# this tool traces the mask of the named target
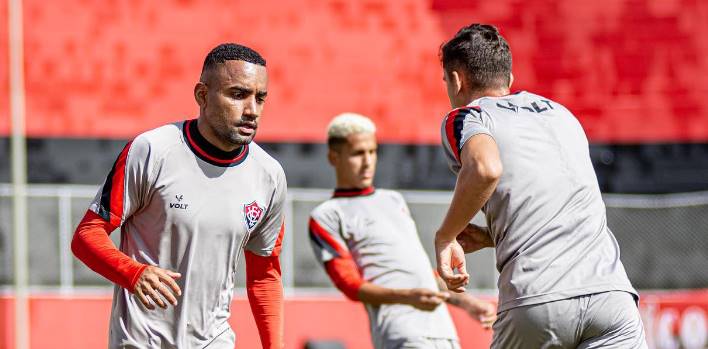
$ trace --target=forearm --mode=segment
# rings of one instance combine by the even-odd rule
[[[408,304],[408,289],[397,289],[382,287],[365,281],[359,288],[358,295],[359,300],[365,303],[377,305],[384,304]]]
[[[108,236],[116,227],[105,221],[99,216],[92,211],[88,211],[77,228],[72,239],[71,248],[75,256],[91,269],[111,281],[132,292],[136,281],[142,272],[147,266],[136,261],[118,250]]]
[[[247,250],[245,254],[246,264],[246,284],[249,303],[256,323],[263,348],[275,348],[279,349],[283,347],[283,296],[280,265],[278,257],[266,257],[256,255]]]
[[[456,307],[463,308],[464,310],[466,305],[470,300],[470,295],[466,293],[450,293],[450,297],[447,299],[447,303]]]

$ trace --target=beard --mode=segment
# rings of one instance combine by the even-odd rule
[[[247,144],[251,143],[256,133],[256,129],[251,135],[244,135],[240,134],[237,128],[233,128],[225,125],[222,127],[214,129],[216,135],[225,143],[237,146],[247,145]]]

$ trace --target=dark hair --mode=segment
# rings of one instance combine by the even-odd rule
[[[338,151],[340,149],[342,145],[346,144],[348,142],[347,138],[337,137],[328,137],[327,142],[328,147],[329,149]]]
[[[202,70],[202,73],[213,68],[218,64],[223,63],[228,60],[240,60],[259,65],[266,66],[266,61],[258,52],[248,47],[233,43],[224,43],[217,46],[210,51],[205,58]]]
[[[510,75],[512,67],[512,58],[508,43],[500,34],[495,26],[483,24],[472,24],[460,29],[453,38],[441,46],[439,55],[444,69],[461,68],[475,90],[508,86],[510,82]]]

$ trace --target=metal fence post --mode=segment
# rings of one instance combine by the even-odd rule
[[[60,291],[65,294],[73,291],[73,274],[72,261],[70,252],[71,234],[71,218],[72,204],[71,202],[72,194],[70,190],[66,188],[62,188],[59,192],[58,199],[59,240],[60,284]]]

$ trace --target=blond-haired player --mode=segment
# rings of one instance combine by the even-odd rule
[[[376,349],[409,348],[459,348],[456,332],[447,308],[441,304],[447,302],[462,308],[488,328],[495,318],[493,305],[468,295],[451,295],[446,289],[442,291],[419,239],[414,221],[401,194],[392,190],[376,189],[372,186],[376,168],[377,154],[376,127],[370,119],[353,113],[345,113],[334,118],[328,128],[328,160],[335,170],[337,187],[332,197],[313,210],[309,224],[311,243],[315,254],[322,263],[335,286],[349,298],[364,303],[368,313],[373,344]]]

